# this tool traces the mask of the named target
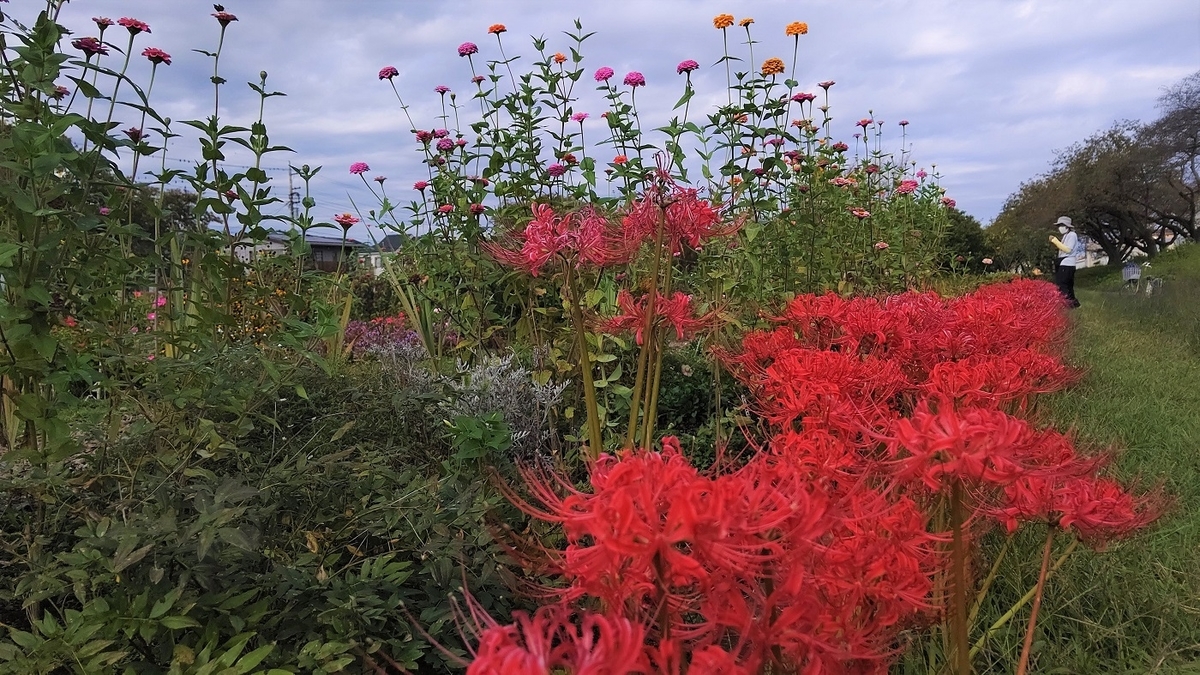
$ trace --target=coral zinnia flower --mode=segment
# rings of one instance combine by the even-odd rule
[[[150,27],[146,23],[139,20],[128,17],[123,17],[116,22],[122,26],[127,28],[131,35],[136,35],[141,32],[151,33]]]
[[[818,86],[827,91],[829,88],[835,84],[835,81],[829,80],[831,81],[826,81],[818,83]]]
[[[646,82],[644,77],[640,72],[632,71],[625,76],[623,83],[632,87],[645,86]]]
[[[103,30],[108,27],[112,26],[116,23],[109,18],[105,17],[93,17],[92,19],[101,30]]]
[[[575,112],[571,117],[571,121],[582,123],[590,115],[586,112]]]
[[[613,162],[614,164],[621,165],[625,164],[628,161],[626,155],[618,155],[614,157]]]
[[[497,23],[490,26],[487,31],[490,34],[494,34],[498,35],[508,30],[504,24]]]
[[[785,70],[785,64],[780,58],[772,57],[764,61],[762,65],[761,71],[763,75],[774,75],[783,73]]]
[[[218,20],[222,27],[226,27],[230,23],[239,20],[236,16],[228,12],[220,11],[211,15]]]
[[[720,14],[713,18],[713,26],[718,29],[725,29],[733,25],[734,21],[734,16],[730,14]]]
[[[615,74],[612,68],[605,66],[597,69],[594,75],[595,82],[606,82]]]
[[[787,24],[785,28],[785,36],[796,36],[803,35],[808,33],[808,27],[807,23],[798,21]]]
[[[887,242],[879,241],[874,246],[875,249],[881,251],[890,248],[890,246]]]
[[[437,210],[440,214],[449,214],[454,210],[454,206],[450,204],[444,204],[439,206]]]
[[[343,213],[334,216],[334,221],[338,223],[344,230],[348,230],[356,223],[360,222],[358,218],[349,213]]]
[[[142,51],[142,56],[146,57],[152,63],[156,65],[159,64],[171,65],[171,55],[158,48],[147,48]]]
[[[694,60],[689,59],[681,62],[677,65],[677,74],[689,73],[699,68],[699,64]]]
[[[747,27],[754,23],[754,19],[748,17],[743,19],[738,22],[739,26],[743,27]]]
[[[424,191],[428,187],[429,183],[426,181],[418,181],[413,185],[414,189],[420,191]]]
[[[399,75],[398,69],[396,67],[388,65],[381,69],[378,74],[379,80],[387,79],[389,80]]]
[[[560,52],[554,54],[553,59],[555,63],[560,64],[565,63],[567,59],[565,55]]]
[[[364,162],[357,162],[352,164],[349,168],[349,173],[356,175],[360,175],[370,170],[370,168],[368,164]]]
[[[896,189],[897,194],[912,194],[917,188],[919,183],[915,180],[902,180],[900,184]]]
[[[941,203],[948,208],[956,208],[956,200],[946,197],[941,198]]]
[[[478,52],[478,48],[476,44],[471,42],[465,42],[458,46],[458,54],[462,57],[470,56]]]
[[[853,215],[861,220],[871,216],[870,212],[864,209],[851,209],[852,216]],[[886,248],[886,243],[882,242],[878,243],[884,243],[884,247]],[[879,248],[877,242],[876,247]]]

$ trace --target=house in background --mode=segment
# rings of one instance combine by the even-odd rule
[[[308,234],[305,238],[310,250],[305,267],[333,273],[339,269],[347,270],[360,261],[360,254],[372,248],[368,245],[355,239]],[[290,245],[288,233],[273,231],[263,241],[256,243],[242,241],[234,245],[236,258],[247,264],[256,258],[289,255]]]

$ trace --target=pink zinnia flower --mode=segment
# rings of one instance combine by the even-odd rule
[[[415,132],[416,139],[423,144],[427,144],[433,138],[433,134],[431,132],[423,130],[419,130]]]
[[[370,170],[370,168],[368,164],[364,162],[356,162],[349,166],[349,173],[356,175],[360,175]]]
[[[624,84],[635,88],[639,86],[645,86],[646,82],[644,77],[640,72],[634,71],[630,71],[624,78]]]
[[[146,316],[146,320],[149,321],[155,321],[157,317],[155,312],[149,312]]]
[[[219,11],[211,15],[225,28],[230,23],[238,20],[236,16],[230,13],[223,11]]]
[[[857,218],[861,220],[871,216],[870,212],[864,209],[851,209],[851,213]]]
[[[483,82],[485,78],[484,77],[480,75],[475,75],[477,76],[472,77],[471,82],[477,84],[477,85]]]
[[[333,219],[345,230],[349,230],[352,226],[361,221],[356,217],[348,212],[336,215]]]
[[[55,91],[51,96],[56,100],[61,100],[67,96],[70,92],[70,89],[60,85],[55,87]]]
[[[896,192],[900,194],[912,194],[917,188],[919,183],[915,180],[903,180],[896,189]]]
[[[816,99],[816,94],[800,92],[802,93],[797,93],[792,96],[791,100],[797,102],[810,102]]]
[[[150,27],[146,23],[136,19],[128,17],[123,17],[116,22],[125,28],[133,35],[143,32],[149,33],[151,32]]]
[[[149,361],[151,361],[155,360],[155,354],[150,354],[145,358]]]
[[[550,176],[555,177],[560,177],[566,173],[566,168],[564,165],[557,163],[551,163],[547,168],[547,172]]]
[[[869,118],[862,118],[855,124],[865,129],[874,121]]]
[[[993,260],[992,258],[983,258],[980,262],[986,266],[987,265],[992,265],[994,261]]]
[[[100,207],[98,211],[101,216],[107,216],[111,213],[111,209],[108,207]]]
[[[454,206],[450,204],[444,204],[439,206],[437,210],[441,214],[448,214],[454,211]]]
[[[454,147],[454,141],[448,138],[440,138],[437,143],[436,146],[439,151],[446,152],[452,150]]]
[[[74,48],[84,52],[87,57],[97,54],[102,55],[108,55],[108,48],[98,39],[94,37],[84,37],[72,41],[71,44]]]
[[[464,147],[468,144],[466,140],[462,138],[457,138],[459,139],[455,140],[455,145],[459,147]]]
[[[156,65],[159,64],[171,65],[171,55],[158,48],[147,48],[142,51],[142,56],[146,57],[150,62]]]
[[[155,303],[157,307],[164,307],[167,303],[167,298],[163,295],[159,295],[156,299]]]
[[[874,244],[874,248],[881,251],[890,248],[889,243],[882,241],[880,241]]]
[[[397,68],[389,65],[381,69],[378,74],[379,80],[387,79],[389,80],[399,75],[399,72]]]
[[[899,123],[898,122],[899,126],[904,127],[908,125],[909,124],[908,120],[903,120],[903,118]]]
[[[109,18],[105,17],[93,17],[92,20],[99,28],[102,32],[106,28],[114,25],[116,23]]]
[[[140,129],[132,126],[132,128],[122,131],[135,143],[139,142],[148,136]]]
[[[417,181],[412,188],[419,191],[424,191],[428,187],[429,183],[426,181]]]
[[[764,141],[764,144],[778,147],[783,145],[786,141],[782,138],[777,137],[771,138]]]
[[[458,54],[462,57],[469,56],[478,53],[478,48],[476,44],[472,42],[464,42],[458,46]]]
[[[948,197],[944,197],[941,199],[941,203],[948,208],[956,208],[956,201]]]
[[[694,60],[689,59],[681,62],[677,65],[677,74],[689,73],[699,68],[699,64]]]
[[[586,112],[575,112],[571,117],[571,121],[582,123],[590,115]]]
[[[831,147],[834,151],[839,152],[845,152],[849,146],[844,143],[839,141],[839,142],[833,144]]]
[[[923,179],[927,177],[927,172],[923,169],[919,169],[916,173],[916,177],[919,179]]]
[[[382,176],[376,176],[373,180],[377,182],[381,185],[388,179],[386,177],[381,175]]]
[[[818,86],[827,91],[829,88],[835,84],[835,81],[829,80],[831,81],[826,81],[818,83]]]
[[[471,214],[476,215],[481,215],[485,212],[485,208],[482,204],[474,203],[469,206],[469,210]]]
[[[446,129],[437,129],[432,132],[433,138],[444,138],[449,135],[449,131]]]
[[[443,95],[449,92],[450,88],[445,85],[439,85],[434,88],[435,92]]]
[[[595,82],[606,82],[615,74],[612,68],[605,66],[597,69],[594,75]]]

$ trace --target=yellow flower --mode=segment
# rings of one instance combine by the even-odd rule
[[[796,36],[803,35],[808,33],[808,23],[796,21],[788,24],[785,28],[785,36]]]
[[[780,58],[772,57],[764,61],[762,65],[761,72],[764,75],[774,75],[783,73],[785,69],[785,64]]]
[[[748,17],[743,19],[738,22],[741,27],[747,27],[754,23],[754,19]]]
[[[734,16],[730,14],[720,14],[713,18],[713,26],[718,29],[725,29],[733,25],[734,21]]]

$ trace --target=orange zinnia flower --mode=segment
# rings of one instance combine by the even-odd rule
[[[488,33],[497,35],[501,33],[506,32],[507,28],[504,24],[496,23],[498,24],[492,24],[488,29]]]
[[[747,27],[754,23],[754,19],[748,17],[743,19],[738,22],[741,27]]]
[[[772,57],[764,61],[762,65],[761,71],[763,75],[774,75],[783,73],[785,70],[785,64],[780,58]]]
[[[567,60],[565,55],[561,53],[555,53],[553,57],[554,62],[558,64],[562,64]]]
[[[720,14],[713,18],[713,26],[718,29],[725,29],[733,25],[734,21],[734,16],[730,14]]]
[[[785,36],[796,36],[803,35],[808,33],[808,23],[796,21],[788,24],[785,28]]]

